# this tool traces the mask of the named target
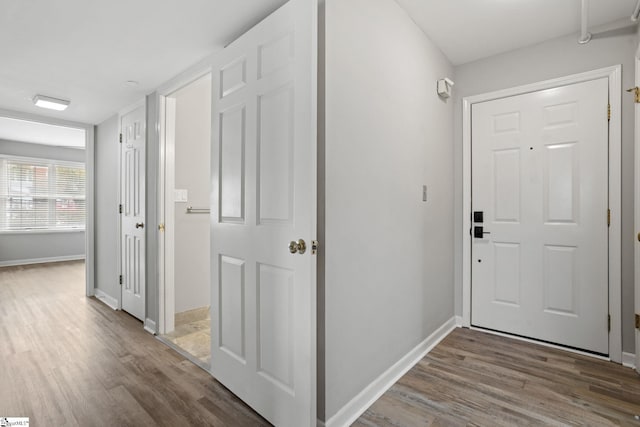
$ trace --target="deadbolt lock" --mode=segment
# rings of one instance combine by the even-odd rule
[[[296,243],[296,241],[291,241],[289,245],[289,250],[291,254],[297,254],[295,253],[301,254],[301,255],[305,253],[306,249],[306,243],[303,239],[299,239]]]

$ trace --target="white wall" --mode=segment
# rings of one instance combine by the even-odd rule
[[[462,112],[461,99],[464,97],[615,65],[622,64],[622,89],[634,87],[634,57],[637,45],[635,27],[620,30],[602,31],[595,29],[592,41],[585,45],[578,45],[577,34],[559,38],[547,42],[456,67],[455,72],[455,192],[455,224],[462,225]],[[623,352],[634,352],[633,310],[634,278],[633,251],[634,227],[633,223],[634,189],[633,173],[634,151],[633,134],[634,130],[633,105],[631,97],[625,93],[622,99],[622,250]],[[456,314],[462,315],[462,230],[459,225],[456,229]]]
[[[453,74],[453,69],[447,59],[393,0],[326,0],[325,113],[325,152],[318,155],[326,161],[319,169],[327,175],[319,187],[326,200],[324,212],[320,193],[320,217],[325,216],[324,241],[325,271],[320,273],[319,289],[324,291],[324,334],[320,331],[326,353],[318,376],[325,375],[324,391],[319,389],[319,419],[329,419],[363,389],[454,315],[453,274],[453,102],[442,101],[436,94],[436,80]],[[428,185],[428,202],[422,202],[422,184]]]
[[[176,99],[175,166],[175,188],[188,190],[189,203],[175,203],[175,313],[210,305],[210,266],[209,262],[210,242],[210,216],[206,214],[186,214],[186,207],[205,208],[210,207],[210,174],[211,78],[207,76],[185,87],[171,96]]]
[[[29,232],[4,233],[0,234],[0,266],[16,265],[32,262],[53,261],[59,259],[82,259],[85,255],[85,231],[48,232],[33,231]],[[85,163],[85,150],[59,147],[37,144],[12,141],[0,140],[0,154],[47,159],[65,160]]]
[[[95,287],[117,301],[120,297],[120,288],[118,280],[119,272],[119,254],[118,250],[119,230],[119,215],[118,211],[119,197],[119,167],[120,145],[118,139],[119,129],[118,116],[117,114],[96,126],[95,155],[95,185],[96,215],[95,222],[96,226],[95,235]]]

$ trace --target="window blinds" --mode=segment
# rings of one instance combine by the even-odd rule
[[[0,156],[0,231],[43,229],[44,230],[85,229],[85,166],[81,163]]]

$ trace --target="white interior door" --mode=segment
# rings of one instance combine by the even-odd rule
[[[472,236],[472,325],[537,339],[608,355],[608,140],[608,78],[601,79],[475,104],[472,108]]]
[[[317,2],[308,0],[291,0],[225,49],[216,59],[213,70],[212,157],[212,373],[216,378],[268,420],[278,426],[307,426],[316,424],[315,394],[316,320],[315,258],[311,246],[316,230],[316,122]],[[289,241],[306,241],[306,252],[289,253]]]
[[[145,107],[141,106],[121,117],[121,250],[122,309],[143,321],[145,316],[145,148],[146,133],[145,122]]]

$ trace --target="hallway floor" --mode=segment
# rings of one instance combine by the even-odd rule
[[[203,370],[181,356],[145,331],[138,320],[121,311],[115,311],[94,298],[85,298],[84,262],[67,262],[43,265],[0,268],[0,416],[29,417],[32,426],[268,426],[268,423]]]
[[[580,426],[640,426],[640,421],[634,419],[634,415],[640,415],[640,377],[634,370],[607,361],[469,329],[456,329],[395,384],[362,415],[353,426],[359,427],[404,426],[523,426],[527,425]]]

